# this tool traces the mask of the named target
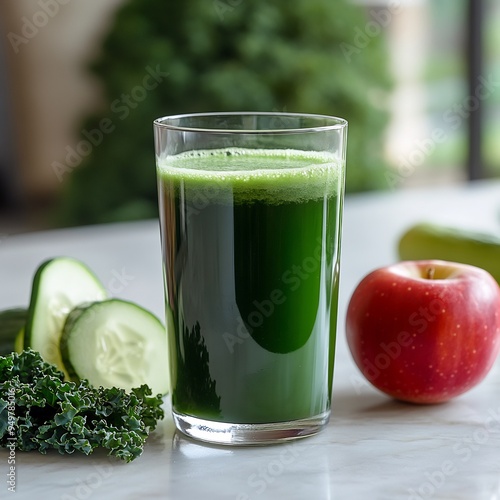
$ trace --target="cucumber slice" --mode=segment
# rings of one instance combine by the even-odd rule
[[[21,330],[23,329],[26,323],[28,315],[28,310],[25,308],[13,308],[0,312],[0,355],[7,355],[16,350],[16,339]]]
[[[64,257],[59,257],[47,261],[38,268],[33,281],[31,297],[25,329],[24,348],[30,347],[39,352],[44,360],[55,365],[64,372],[64,365],[61,358],[59,347],[60,338],[66,317],[75,306],[89,301],[104,300],[107,295],[103,286],[92,272],[82,263],[76,259]]]
[[[155,394],[167,394],[170,384],[169,378],[167,336],[165,328],[156,316],[136,304],[118,299],[112,299],[81,306],[71,311],[65,323],[60,345],[62,359],[69,375],[73,380],[86,379],[94,386],[118,387],[127,391],[146,383]]]

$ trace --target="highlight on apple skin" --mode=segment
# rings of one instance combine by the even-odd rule
[[[355,363],[370,383],[388,395],[403,401],[426,404],[444,402],[469,390],[481,382],[490,370],[497,357],[500,347],[500,287],[489,273],[477,267],[458,263],[434,260],[400,262],[371,272],[357,286],[348,305],[346,323],[347,341]]]

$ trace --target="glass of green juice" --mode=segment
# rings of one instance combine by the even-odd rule
[[[266,444],[315,434],[327,424],[330,416],[337,317],[341,228],[344,191],[347,122],[343,119],[318,114],[239,112],[192,114],[163,117],[154,121],[155,143],[171,381],[172,412],[177,429],[190,437],[211,443],[241,445]]]

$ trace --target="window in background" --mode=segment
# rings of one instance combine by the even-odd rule
[[[422,82],[426,95],[426,114],[428,118],[427,139],[430,139],[428,147],[428,158],[423,164],[422,174],[428,183],[439,181],[454,181],[466,179],[468,110],[466,98],[468,94],[466,75],[467,66],[466,55],[466,1],[442,0],[438,2],[427,2],[429,10],[429,26],[426,63]]]
[[[461,105],[467,93],[465,46],[465,1],[443,0],[437,2],[415,1],[402,2],[402,6],[388,30],[393,72],[397,83],[391,101],[392,120],[387,139],[387,158],[394,175],[388,176],[388,182],[391,188],[404,188],[422,185],[441,184],[466,180],[467,120],[456,113],[456,107]]]
[[[487,176],[500,177],[500,3],[496,0],[490,0],[485,3],[484,48],[484,76],[491,84],[493,90],[484,110],[484,135],[482,144],[484,164],[484,169]]]
[[[467,73],[468,69],[467,50],[469,4],[467,0],[441,0],[435,3],[429,0],[399,1],[401,7],[386,30],[392,59],[392,68],[397,83],[391,99],[392,120],[387,137],[387,158],[393,175],[388,177],[389,186],[402,188],[458,182],[467,180],[468,145],[468,118],[480,99],[482,107],[482,170],[485,177],[500,176],[500,84],[500,8],[500,4],[492,0],[485,2],[483,20],[483,68],[479,85],[471,92],[468,86]]]

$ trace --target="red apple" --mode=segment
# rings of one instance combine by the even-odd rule
[[[488,272],[470,265],[434,260],[422,261],[406,261],[373,271],[362,280],[353,293],[348,307],[346,326],[348,344],[357,365],[367,379],[377,388],[396,399],[417,403],[436,403],[445,401],[469,390],[484,378],[494,363],[500,347],[500,287]]]

